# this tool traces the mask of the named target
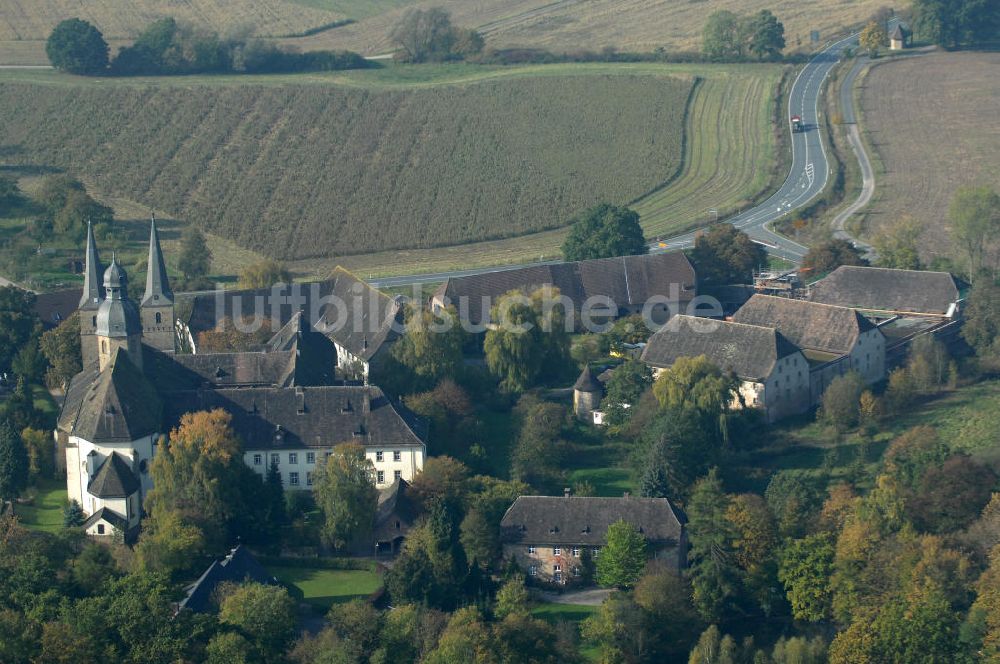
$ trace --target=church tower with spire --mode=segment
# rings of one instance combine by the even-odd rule
[[[99,261],[93,231],[88,221],[83,293],[79,305],[80,330],[83,366],[87,367],[98,361],[98,345],[94,338],[97,322],[97,312],[104,298],[104,292],[101,279],[102,269]]]
[[[145,292],[140,304],[141,319],[143,332],[143,343],[157,350],[171,353],[175,351],[175,340],[174,297],[171,291],[159,240],[155,217],[152,217],[151,225],[146,285]]]
[[[104,274],[104,285],[105,297],[97,310],[95,335],[100,372],[104,370],[115,358],[119,349],[124,350],[130,360],[137,368],[142,369],[142,327],[138,308],[128,295],[128,281],[126,273],[114,257]]]

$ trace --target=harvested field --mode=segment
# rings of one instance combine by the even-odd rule
[[[761,179],[773,166],[775,145],[769,107],[782,72],[781,66],[635,65],[591,64],[493,68],[471,66],[401,67],[323,75],[146,79],[127,83],[77,79],[48,72],[12,71],[0,75],[0,98],[21,99],[22,111],[0,120],[0,147],[5,161],[20,163],[66,163],[81,170],[90,187],[118,209],[127,202],[185,221],[194,220],[246,247],[288,257],[317,256],[290,265],[298,274],[323,275],[338,261],[365,275],[400,274],[519,262],[557,256],[565,231],[561,229],[445,247],[422,248],[410,238],[462,237],[474,240],[496,235],[509,211],[489,204],[489,190],[545,185],[547,192],[564,186],[562,178],[585,183],[584,195],[608,195],[593,186],[616,181],[622,189],[615,202],[635,201],[650,237],[704,222],[706,209],[752,199],[771,185]],[[308,181],[329,182],[323,167],[307,166],[317,153],[331,162],[342,146],[303,141],[288,123],[307,106],[310,91],[370,102],[377,92],[409,93],[446,84],[448,99],[478,100],[489,91],[521,91],[527,108],[538,85],[551,89],[556,82],[566,92],[583,88],[590,99],[602,89],[604,96],[641,101],[620,110],[614,100],[587,107],[615,120],[575,128],[585,141],[570,133],[580,112],[557,104],[564,94],[548,95],[551,111],[533,113],[534,120],[498,124],[518,131],[497,143],[514,171],[538,158],[544,145],[553,174],[549,180],[524,184],[515,177],[464,179],[444,185],[426,178],[451,178],[452,166],[431,173],[414,168],[384,184],[387,192],[429,181],[436,192],[433,207],[418,207],[425,198],[376,199],[372,209],[350,208],[339,193],[319,205],[312,199],[332,193]],[[524,220],[525,230],[559,224],[589,201],[566,196],[541,196]],[[119,95],[120,115],[107,120],[115,129],[82,110],[55,124],[68,88],[79,105],[92,96]],[[388,147],[380,151],[354,154],[352,184],[387,178]],[[481,211],[482,229],[468,226],[470,216],[451,227],[439,211],[449,199]],[[256,103],[246,109],[247,117],[227,134],[224,109],[229,104],[242,110],[239,84],[250,80]],[[285,154],[272,144],[259,147],[258,133],[287,131],[294,148]],[[689,116],[680,122],[681,107],[672,101],[695,77],[702,82],[696,87]],[[262,116],[262,100],[275,98],[270,88],[282,88],[283,115]],[[143,135],[123,122],[141,111],[158,119]],[[192,116],[202,121],[171,142],[166,139],[172,127],[184,127]],[[680,173],[679,131],[689,133]],[[245,150],[259,150],[267,161],[253,164]],[[358,215],[358,224],[347,224],[339,210]],[[402,124],[395,124],[392,141],[403,141]],[[396,226],[387,225],[391,210],[401,210]],[[179,98],[185,101],[169,113],[160,110]],[[288,187],[284,211],[275,197]],[[454,120],[457,108],[435,111]],[[225,175],[227,167],[241,169],[239,177]],[[485,102],[468,103],[465,116]],[[128,209],[124,216],[142,218],[145,214]],[[86,136],[72,128],[93,125]],[[406,147],[419,157],[419,141]],[[477,166],[486,173],[504,164]],[[349,162],[330,166],[340,174]],[[367,219],[381,220],[373,230]],[[476,153],[465,147],[457,156]],[[580,189],[563,189],[580,197]],[[156,98],[159,105],[141,106]]]
[[[59,85],[5,84],[0,91],[0,141],[7,160],[16,164],[67,169],[95,183],[99,190],[136,201],[192,222],[247,247],[285,259],[352,254],[391,248],[427,247],[514,236],[563,225],[572,214],[600,200],[629,202],[674,176],[680,165],[685,110],[693,80],[689,76],[595,76],[505,78],[471,85],[377,91],[333,86],[144,85],[120,80]],[[62,80],[57,73],[32,74]]]
[[[107,0],[0,0],[0,41],[44,41],[54,26],[63,19],[80,18],[95,24],[107,39],[133,39],[152,21],[167,16],[224,34],[231,31],[252,28],[257,35],[278,36],[295,35],[345,19],[345,15],[319,8],[303,6],[287,0],[130,0],[126,2]]]
[[[885,4],[880,0],[859,0],[852,2],[834,0],[806,3],[783,0],[709,0],[698,2],[677,2],[673,0],[423,0],[410,6],[422,7],[441,6],[451,12],[455,24],[479,29],[486,37],[488,46],[500,48],[515,47],[537,47],[560,51],[598,50],[609,46],[624,50],[649,51],[661,46],[670,51],[690,51],[700,49],[702,31],[707,15],[724,8],[743,15],[768,8],[785,24],[788,49],[808,48],[810,30],[819,30],[823,41],[845,27],[863,22],[877,9]],[[368,54],[384,53],[393,49],[386,35],[407,9],[402,7],[358,21],[354,24],[292,41],[305,49],[346,48]]]
[[[865,232],[869,237],[881,227],[905,215],[918,220],[925,229],[921,242],[925,261],[951,252],[948,210],[953,193],[961,186],[981,183],[1000,189],[1000,115],[996,111],[1000,106],[1000,53],[940,52],[883,62],[871,69],[864,81],[861,95],[862,127],[875,152],[876,164],[876,194],[864,222]]]

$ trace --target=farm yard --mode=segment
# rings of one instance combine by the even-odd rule
[[[0,142],[6,163],[37,168],[64,168],[80,176],[105,199],[190,221],[242,247],[290,260],[298,273],[323,274],[337,261],[366,275],[512,262],[557,254],[564,231],[558,230],[575,212],[601,199],[636,204],[651,235],[703,223],[707,207],[736,207],[767,188],[769,169],[762,166],[776,151],[770,108],[783,70],[780,66],[642,65],[593,64],[523,67],[409,66],[322,75],[113,80],[83,80],[43,71],[0,72],[0,101],[8,112],[0,121]],[[751,168],[743,141],[758,151]],[[98,110],[114,106],[114,115]]]
[[[920,241],[925,261],[949,254],[951,247],[948,210],[953,192],[963,185],[982,184],[1000,188],[1000,116],[988,109],[1000,108],[1000,79],[995,75],[1000,63],[1000,53],[938,52],[932,54],[885,61],[872,68],[864,80],[861,94],[862,128],[874,153],[877,186],[874,200],[864,220],[864,230],[869,237],[888,224],[908,215],[924,228]]]

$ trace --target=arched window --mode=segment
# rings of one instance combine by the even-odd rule
[[[160,324],[162,323],[162,318],[161,313],[157,312],[155,314],[155,323],[159,325]]]
[[[92,319],[92,326],[96,327],[96,316],[93,316]]]

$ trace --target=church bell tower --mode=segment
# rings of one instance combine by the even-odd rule
[[[132,363],[141,370],[142,366],[142,328],[138,307],[129,297],[127,288],[128,284],[127,275],[114,257],[112,262],[105,272],[104,277],[105,298],[100,304],[96,314],[96,326],[94,336],[97,343],[97,353],[101,372],[105,369],[115,357],[119,348],[125,350]]]
[[[174,297],[171,291],[159,240],[155,217],[152,217],[151,225],[146,285],[145,292],[140,304],[140,309],[143,334],[143,343],[162,352],[174,353],[176,340],[174,310]]]

